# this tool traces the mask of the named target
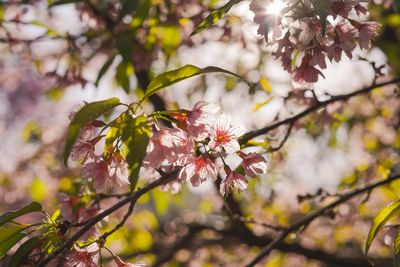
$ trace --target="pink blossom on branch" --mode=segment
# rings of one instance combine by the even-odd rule
[[[197,157],[191,156],[181,158],[180,165],[183,166],[178,176],[180,180],[185,181],[190,180],[193,186],[197,186],[203,182],[207,179],[216,180],[218,174],[218,170],[212,160],[204,156],[199,156]]]
[[[99,247],[97,243],[92,243],[92,244],[84,248],[80,248],[76,245],[74,245],[74,247],[72,251],[67,254],[66,258],[65,267],[96,267],[98,266],[99,254]]]
[[[243,126],[238,125],[234,126],[231,126],[231,120],[230,116],[223,114],[218,119],[214,125],[211,134],[210,138],[209,147],[213,149],[218,152],[224,151],[228,153],[233,153],[240,150],[240,146],[237,140],[240,136],[244,134],[246,130]]]
[[[142,262],[131,263],[127,263],[123,261],[117,256],[115,257],[114,258],[114,262],[116,263],[117,267],[145,267],[146,265]]]
[[[254,22],[259,24],[259,34],[263,36],[268,46],[274,49],[273,55],[282,62],[283,68],[293,75],[295,81],[301,83],[314,83],[318,81],[319,75],[323,76],[317,66],[322,69],[326,68],[325,59],[340,62],[343,52],[351,59],[357,45],[363,49],[369,49],[372,41],[377,35],[379,24],[375,22],[360,22],[362,18],[353,18],[354,13],[360,15],[367,15],[367,0],[343,0],[323,1],[329,6],[323,7],[328,17],[321,17],[320,8],[318,1],[260,0],[253,0],[249,8],[255,13]],[[306,65],[303,60],[300,66],[294,65],[298,54],[311,56]],[[271,40],[269,31],[284,33],[277,37],[274,33]],[[271,16],[277,18],[271,25]],[[279,32],[276,28],[280,28]]]
[[[231,170],[229,167],[225,167],[225,171],[227,175],[222,181],[220,185],[220,192],[222,196],[225,196],[230,190],[235,189],[239,191],[242,191],[248,188],[248,182],[246,178],[240,174],[236,172]]]
[[[256,177],[259,175],[267,173],[267,162],[265,158],[261,155],[257,153],[251,152],[253,153],[246,154],[242,152],[239,152],[239,156],[243,159],[242,165],[244,169],[246,174],[250,177]]]
[[[101,156],[95,156],[89,159],[85,164],[82,169],[82,178],[87,179],[93,180],[94,186],[96,190],[100,192],[103,191],[109,187],[120,187],[129,184],[128,176],[128,166],[120,155],[113,154],[107,159],[105,159]]]

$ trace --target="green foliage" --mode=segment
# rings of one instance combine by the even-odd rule
[[[81,128],[95,119],[106,112],[114,108],[120,104],[119,98],[111,98],[106,100],[89,103],[83,107],[78,111],[73,119],[69,125],[68,132],[63,154],[64,162],[66,165],[74,143],[79,134]]]
[[[37,123],[33,121],[28,121],[30,122],[27,122],[24,128],[22,133],[22,137],[25,142],[30,142],[34,143],[36,142],[40,142],[42,138],[42,132],[41,128]]]
[[[216,23],[225,16],[228,11],[232,8],[232,6],[240,1],[236,0],[230,0],[230,1],[220,8],[211,12],[206,18],[206,19],[202,21],[199,25],[191,34],[191,36],[192,36],[202,31],[206,28]]]
[[[54,0],[49,0],[49,6],[52,7],[50,6],[55,6],[67,4],[76,3],[82,2],[82,0],[60,0],[52,1]]]
[[[24,233],[20,233],[25,229],[23,226],[9,223],[8,223],[1,227],[0,230],[0,258],[1,258],[19,241],[27,235]]]
[[[122,127],[122,135],[121,137],[125,145],[125,153],[126,161],[129,166],[129,180],[131,184],[131,190],[134,190],[136,186],[139,174],[140,169],[145,155],[148,143],[150,139],[151,131],[151,126],[146,117],[140,116],[133,118],[130,116],[126,116],[124,124]]]
[[[381,210],[380,211],[374,219],[368,235],[365,247],[365,253],[367,254],[372,242],[381,228],[385,225],[388,220],[399,211],[400,207],[400,199],[393,202],[386,206]]]
[[[0,259],[17,243],[23,238],[27,236],[27,234],[22,232],[27,227],[24,225],[11,223],[13,219],[17,218],[29,213],[42,211],[42,206],[36,202],[32,202],[26,206],[16,211],[11,212],[7,212],[0,216]],[[19,266],[19,264],[15,265],[11,265],[11,262],[9,266]],[[13,258],[13,259],[17,257],[17,252]],[[14,260],[17,261],[17,259]]]
[[[219,72],[229,74],[238,77],[242,79],[242,77],[236,74],[224,69],[217,67],[213,66],[209,66],[205,68],[199,68],[193,65],[187,65],[182,67],[175,70],[169,71],[161,74],[151,81],[149,85],[146,90],[146,97],[158,92],[162,89],[178,82],[195,76],[208,73]]]
[[[36,246],[40,240],[39,237],[33,237],[25,242],[21,245],[13,256],[8,266],[9,267],[18,267],[22,265],[26,260],[29,255]]]
[[[398,230],[397,229],[396,235],[394,239],[393,245],[394,253],[394,267],[400,267],[400,231]]]
[[[102,67],[99,72],[97,78],[95,82],[95,86],[97,87],[101,78],[102,78],[107,71],[110,67],[112,64],[114,60],[115,56],[113,56],[107,60]]]
[[[400,13],[400,0],[393,0],[393,6],[394,10],[398,13]]]
[[[122,87],[126,93],[129,93],[130,89],[130,82],[129,78],[131,71],[131,65],[130,63],[126,61],[122,61],[118,66],[116,70],[116,75],[115,79],[116,79],[118,85]]]
[[[37,202],[32,202],[26,206],[16,211],[8,212],[5,213],[0,216],[0,226],[2,226],[8,222],[12,221],[14,219],[29,213],[42,211],[42,205]]]

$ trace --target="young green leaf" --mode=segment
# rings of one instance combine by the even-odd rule
[[[231,9],[233,5],[241,1],[242,0],[230,0],[230,1],[220,8],[213,11],[207,16],[191,34],[191,36],[192,36],[202,31],[206,28],[214,24],[224,17],[225,17],[226,13]]]
[[[111,98],[106,100],[89,103],[87,104],[78,111],[69,126],[65,145],[63,154],[64,162],[67,165],[69,155],[70,155],[75,140],[78,136],[81,128],[95,119],[106,112],[116,107],[120,102],[118,98]]]
[[[397,229],[396,235],[394,239],[393,245],[394,253],[394,267],[400,267],[400,231],[398,230]]]
[[[101,78],[102,78],[112,64],[114,60],[115,56],[115,55],[113,56],[107,60],[99,71],[97,78],[95,82],[95,86],[97,87]]]
[[[6,223],[9,222],[14,219],[26,214],[33,212],[38,212],[42,211],[42,205],[37,202],[32,202],[26,206],[16,211],[8,212],[5,213],[0,216],[0,226],[2,226]]]
[[[20,233],[26,228],[24,227],[19,225],[8,223],[1,227],[0,228],[0,258],[1,258],[19,241],[24,237],[27,235],[24,233]]]
[[[374,219],[368,235],[365,247],[365,253],[367,254],[372,242],[381,228],[382,228],[391,217],[396,214],[396,212],[400,210],[400,199],[393,202],[386,206],[381,210],[379,212],[375,218]]]
[[[116,74],[115,78],[118,84],[119,85],[123,88],[126,93],[129,93],[130,89],[129,70],[129,63],[125,61],[122,61],[117,67],[116,72]]]
[[[139,171],[142,165],[142,164],[150,138],[151,132],[151,127],[147,119],[147,118],[141,116],[134,118],[126,116],[125,124],[122,129],[122,139],[125,145],[125,153],[126,161],[129,166],[129,180],[131,184],[131,190],[134,190],[138,181]]]
[[[11,259],[9,264],[8,267],[18,267],[22,265],[25,262],[29,255],[38,243],[40,239],[38,238],[40,237],[33,237],[22,244],[18,249]]]
[[[149,85],[146,90],[146,97],[147,97],[159,91],[164,88],[183,80],[187,79],[191,77],[203,74],[215,72],[219,72],[229,74],[243,79],[242,77],[236,74],[224,69],[217,67],[213,66],[209,66],[205,68],[199,68],[193,65],[187,65],[178,69],[166,72],[161,74],[151,81]]]

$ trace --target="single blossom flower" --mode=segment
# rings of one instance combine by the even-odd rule
[[[194,145],[192,140],[189,139],[187,135],[183,130],[170,128],[165,128],[160,130],[154,130],[152,137],[149,143],[147,148],[147,152],[144,161],[144,166],[153,168],[158,169],[162,166],[164,162],[168,162],[169,165],[176,161],[181,154],[192,153]]]
[[[246,174],[250,177],[257,177],[258,175],[265,174],[267,171],[267,162],[263,156],[257,153],[251,152],[253,153],[246,154],[240,151],[239,155],[243,160],[242,165],[244,169]]]
[[[356,24],[357,29],[358,27],[359,33],[359,37],[358,39],[360,48],[365,49],[369,49],[371,45],[371,41],[378,35],[378,30],[380,26],[378,23],[374,22],[366,22],[364,23]]]
[[[232,189],[237,189],[238,191],[242,191],[248,188],[248,182],[246,178],[238,173],[234,171],[230,171],[232,170],[228,167],[225,167],[225,169],[227,176],[222,181],[220,185],[220,192],[223,197],[224,195]]]
[[[104,158],[100,156],[96,156],[92,158],[89,162],[85,163],[85,164],[82,169],[82,178],[90,180],[93,180],[94,186],[96,190],[101,191],[102,191],[108,186],[109,182],[109,164]]]
[[[97,267],[98,265],[99,253],[99,247],[97,243],[92,243],[92,244],[84,248],[80,248],[76,245],[74,245],[74,250],[68,253],[66,257],[65,267]]]
[[[111,157],[109,168],[109,182],[111,185],[115,185],[119,187],[121,187],[129,184],[129,173],[128,169],[129,167],[127,163],[125,161],[121,154],[117,153],[116,154],[112,154]]]
[[[182,157],[179,161],[179,165],[183,166],[180,171],[178,176],[180,180],[185,181],[190,180],[193,186],[197,186],[201,183],[208,179],[216,180],[218,173],[217,169],[215,165],[212,160],[202,155],[194,158],[194,156]]]
[[[117,265],[117,267],[145,267],[145,264],[144,263],[139,261],[140,262],[132,263],[127,263],[123,261],[117,256],[115,258],[114,256],[114,261]]]
[[[80,139],[77,140],[74,144],[71,153],[71,160],[76,161],[81,160],[85,161],[89,158],[95,156],[94,154],[95,148],[96,143],[103,137],[99,136],[90,140]]]
[[[199,101],[201,102],[197,102],[192,110],[184,110],[181,112],[176,112],[170,115],[176,120],[178,127],[187,132],[189,136],[193,139],[199,140],[203,140],[208,134],[210,128],[209,121],[209,116],[218,112],[220,108],[217,104],[208,103],[204,101]]]
[[[237,140],[239,137],[245,133],[245,128],[239,125],[231,127],[231,120],[229,116],[223,114],[219,117],[212,130],[210,138],[209,147],[219,152],[223,149],[228,153],[233,153],[240,150],[240,146]]]
[[[111,154],[108,159],[105,159],[101,156],[95,156],[87,161],[82,169],[82,178],[87,179],[93,180],[94,186],[97,191],[104,191],[108,187],[112,186],[116,186],[120,187],[129,184],[128,177],[128,166],[120,154]]]

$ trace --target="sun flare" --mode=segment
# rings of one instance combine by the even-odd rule
[[[282,0],[273,0],[273,1],[267,8],[267,10],[268,14],[279,15],[282,10],[283,9],[287,6],[286,5]]]

